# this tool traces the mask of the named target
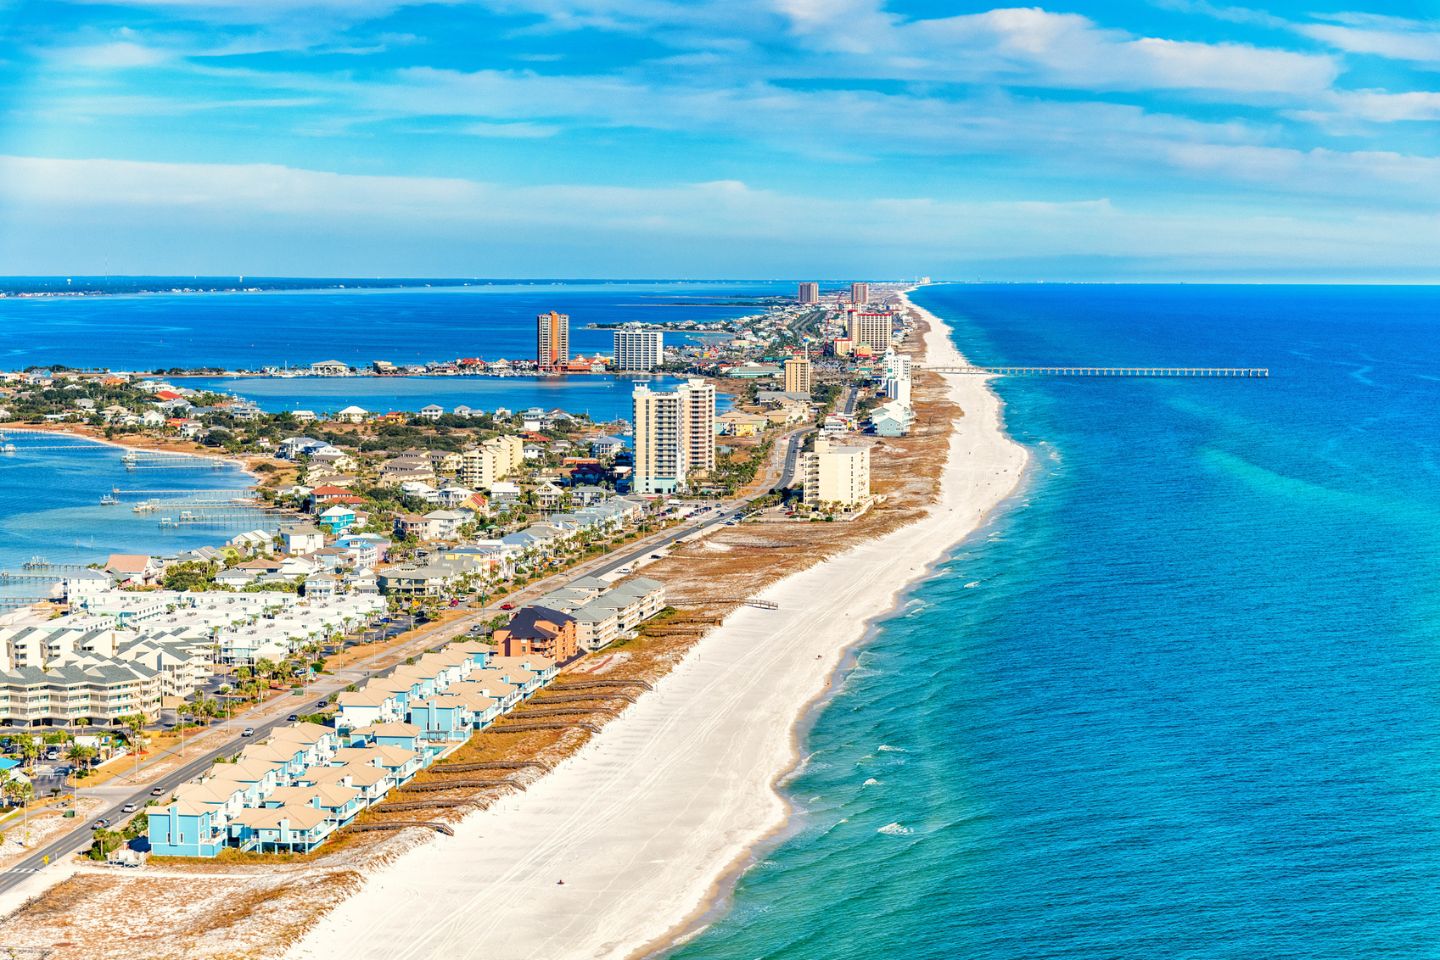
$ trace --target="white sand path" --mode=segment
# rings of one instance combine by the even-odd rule
[[[967,414],[956,423],[938,502],[922,520],[784,579],[763,592],[780,610],[739,609],[700,642],[677,668],[573,757],[528,789],[462,821],[453,838],[438,838],[399,857],[317,925],[291,952],[291,960],[431,960],[564,960],[630,957],[684,928],[713,898],[716,883],[757,844],[784,824],[788,810],[774,786],[798,761],[794,730],[809,703],[824,692],[846,649],[863,638],[868,622],[892,610],[903,592],[1016,488],[1027,454],[1003,432],[1000,402],[978,375],[949,377],[952,397]],[[944,324],[932,316],[926,363],[963,364]]]

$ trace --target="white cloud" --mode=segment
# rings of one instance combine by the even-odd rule
[[[58,66],[91,69],[119,69],[154,66],[171,61],[172,57],[168,51],[127,40],[102,43],[48,48],[40,51],[47,61]]]
[[[1039,8],[1009,8],[962,16],[908,23],[900,31],[901,47],[920,64],[911,74],[923,71],[932,77],[1099,90],[1182,90],[1234,94],[1264,94],[1311,95],[1328,88],[1338,73],[1338,65],[1329,57],[1229,43],[1215,44],[1137,36],[1104,27],[1081,15],[1052,13]]]
[[[1440,21],[1421,21],[1364,13],[1343,13],[1317,18],[1326,22],[1296,24],[1294,28],[1297,32],[1348,53],[1374,55],[1391,59],[1440,66]]]
[[[1429,265],[1440,225],[1421,213],[1354,213],[1335,208],[1278,216],[1235,208],[1145,208],[1093,197],[1076,201],[954,202],[902,197],[857,199],[783,194],[728,181],[629,188],[574,185],[513,186],[457,179],[357,176],[269,165],[208,165],[0,157],[0,253],[24,267],[36,256],[63,257],[71,270],[115,252],[112,236],[126,235],[123,257],[156,246],[169,261],[125,264],[126,269],[257,273],[287,262],[292,270],[345,268],[341,274],[384,272],[550,275],[559,250],[572,270],[607,275],[775,275],[806,270],[821,259],[900,273],[930,270],[930,265],[1045,257],[1164,258],[1177,266],[1200,262],[1248,269],[1257,257],[1277,270],[1327,268],[1350,271],[1365,265],[1420,269]],[[329,250],[343,262],[324,261]]]
[[[1408,121],[1440,121],[1440,91],[1414,91],[1395,93],[1379,90],[1338,91],[1331,95],[1319,109],[1294,113],[1296,118],[1327,125],[1341,131],[1353,131],[1360,129],[1351,121],[1362,121],[1366,123],[1388,123]]]

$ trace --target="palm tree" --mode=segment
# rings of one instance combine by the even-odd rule
[[[11,776],[6,780],[3,789],[12,806],[17,805],[23,805],[23,828],[28,839],[28,803],[34,793],[34,786],[29,780]]]
[[[33,772],[33,766],[41,751],[40,741],[36,737],[28,735],[21,738],[19,746],[21,754],[24,759],[27,772]]]
[[[77,769],[83,769],[88,770],[92,759],[96,756],[97,752],[95,748],[76,744],[71,746],[67,753],[67,757]]]
[[[147,721],[143,714],[135,713],[117,718],[117,722],[126,729],[127,740],[135,755],[135,770],[138,777],[140,763],[140,754],[143,747],[143,731]]]

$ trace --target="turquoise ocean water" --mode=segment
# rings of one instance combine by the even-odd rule
[[[880,627],[806,737],[807,762],[788,790],[798,809],[792,832],[743,876],[725,914],[673,957],[695,960],[886,958],[1135,958],[1429,958],[1440,955],[1440,311],[1440,290],[1409,288],[932,286],[915,299],[953,322],[959,347],[977,362],[1270,366],[1269,381],[1001,381],[1011,433],[1032,450],[1034,466],[1022,495],[967,542]]]

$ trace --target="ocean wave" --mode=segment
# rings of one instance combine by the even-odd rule
[[[913,829],[904,826],[898,822],[893,822],[877,829],[877,833],[894,836],[910,835],[914,832]]]
[[[893,752],[906,753],[910,752],[906,748],[894,746],[886,744],[882,744],[877,747],[878,752]]]

